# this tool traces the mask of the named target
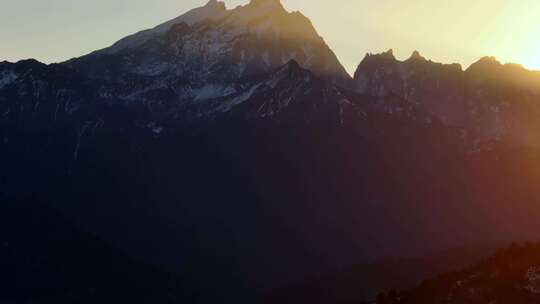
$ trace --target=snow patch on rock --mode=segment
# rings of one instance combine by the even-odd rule
[[[196,101],[212,99],[222,97],[228,96],[233,94],[237,91],[233,87],[226,85],[213,84],[209,84],[200,88],[194,89],[192,93],[193,93],[194,99]]]
[[[14,72],[10,70],[6,70],[8,71],[1,71],[0,74],[0,89],[12,84],[13,83],[18,79],[18,75]]]
[[[151,29],[145,30],[124,38],[117,42],[110,48],[106,50],[106,53],[113,54],[125,49],[135,48],[142,45],[150,39],[168,31],[174,26],[178,24],[185,23],[191,26],[197,23],[205,21],[218,20],[225,17],[228,13],[228,12],[224,3],[216,0],[211,0],[206,6],[193,9],[178,17],[157,26]]]
[[[205,6],[193,9],[182,15],[176,18],[162,24],[153,29],[154,32],[164,32],[168,31],[171,27],[175,25],[183,22],[189,25],[193,25],[199,22],[211,20],[217,20],[226,16],[227,10],[224,2],[219,1],[215,0],[211,0]]]
[[[147,128],[151,130],[150,131],[156,135],[160,135],[164,130],[164,127],[163,127],[158,124],[154,122],[152,122],[147,124]]]

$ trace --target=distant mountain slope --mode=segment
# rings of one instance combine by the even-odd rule
[[[513,64],[502,64],[492,57],[484,57],[464,71],[459,64],[439,64],[426,59],[416,52],[408,59],[404,61],[397,60],[391,50],[382,54],[368,54],[359,65],[354,77],[356,91],[374,96],[387,96],[394,95],[402,98],[435,116],[447,125],[465,128],[468,132],[484,139],[499,140],[527,146],[540,146],[540,123],[537,119],[540,115],[540,72],[526,70],[521,66]]]
[[[510,303],[531,304],[540,302],[540,244],[524,244],[514,246],[499,252],[494,256],[476,265],[459,272],[450,273],[441,275],[434,279],[425,282],[417,288],[404,292],[393,292],[386,294],[382,294],[378,297],[377,304],[428,304],[437,303],[460,304]]]
[[[173,275],[133,261],[118,250],[112,248],[100,240],[79,230],[56,211],[30,201],[5,202],[0,203],[0,292],[0,302],[5,303],[118,303],[122,302],[137,303],[184,303],[189,300],[196,300],[196,294],[189,299],[189,294],[183,291],[183,282]]]

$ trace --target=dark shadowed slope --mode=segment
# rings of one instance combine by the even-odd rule
[[[122,253],[89,234],[83,232],[54,210],[32,201],[2,201],[0,207],[0,302],[5,303],[163,303],[186,303],[197,299],[196,294],[190,294],[183,289],[183,283],[176,276],[133,261]]]

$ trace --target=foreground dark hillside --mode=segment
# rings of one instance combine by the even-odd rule
[[[511,304],[527,304],[540,303],[540,243],[533,244],[515,245],[499,252],[492,257],[474,266],[459,272],[441,275],[434,279],[425,282],[417,288],[404,292],[391,292],[387,294],[382,294],[378,297],[377,304],[430,304],[437,303],[460,304],[484,304],[488,303]]]
[[[161,303],[183,303],[187,300],[196,300],[196,295],[184,292],[181,281],[173,275],[133,261],[122,253],[89,234],[82,232],[57,212],[40,204],[30,201],[0,202],[0,303]]]

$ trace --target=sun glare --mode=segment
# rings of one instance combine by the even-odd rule
[[[538,70],[540,70],[540,43],[539,41],[535,41],[535,43],[533,47],[529,50],[527,58],[525,60],[525,64],[528,68]]]
[[[540,5],[535,2],[530,2],[526,5],[514,6],[514,10],[510,9],[507,18],[509,18],[506,23],[509,27],[505,34],[510,34],[507,42],[510,46],[507,50],[509,54],[514,53],[513,56],[521,56],[516,58],[517,62],[523,64],[526,68],[540,70],[540,40],[536,37],[540,37],[540,24],[538,21],[538,17],[540,14]]]

